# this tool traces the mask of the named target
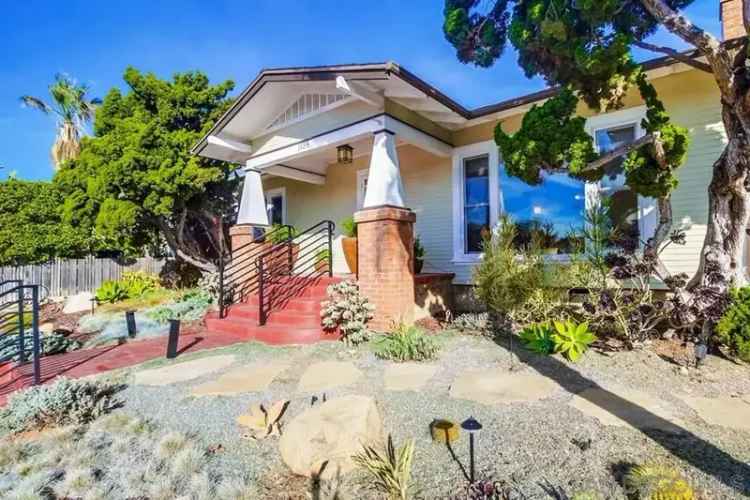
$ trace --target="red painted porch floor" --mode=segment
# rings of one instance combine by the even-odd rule
[[[136,365],[149,360],[166,356],[167,336],[156,338],[132,341],[119,345],[113,345],[75,351],[68,353],[48,356],[41,359],[41,383],[47,383],[60,376],[78,378]],[[247,336],[221,332],[207,332],[202,329],[181,335],[178,344],[178,357],[185,353],[220,347],[247,341]],[[0,406],[5,404],[9,395],[17,390],[31,386],[33,369],[31,362],[12,368],[0,365]]]

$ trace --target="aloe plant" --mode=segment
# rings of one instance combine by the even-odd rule
[[[555,343],[555,350],[574,362],[578,360],[581,356],[597,338],[594,334],[589,331],[587,322],[577,324],[572,321],[554,321],[555,333],[551,336]]]
[[[520,333],[521,340],[527,350],[543,355],[548,355],[555,352],[556,346],[554,338],[554,331],[551,325],[547,323],[537,323],[526,326]]]

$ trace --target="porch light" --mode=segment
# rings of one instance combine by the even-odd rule
[[[337,159],[338,163],[344,164],[348,164],[352,163],[353,159],[353,149],[350,145],[346,144],[337,147]]]

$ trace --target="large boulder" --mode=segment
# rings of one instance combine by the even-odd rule
[[[351,457],[362,450],[362,444],[379,444],[383,442],[383,430],[381,418],[373,397],[352,395],[336,398],[310,408],[296,417],[283,427],[279,446],[282,459],[294,473],[309,477],[319,474],[321,478],[329,479],[348,472],[354,467]]]

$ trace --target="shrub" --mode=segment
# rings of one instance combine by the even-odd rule
[[[268,232],[267,241],[273,244],[279,244],[284,243],[291,239],[295,238],[298,234],[296,229],[291,226],[276,224],[274,224]]]
[[[353,215],[345,218],[340,221],[340,225],[342,232],[345,237],[357,237],[357,224],[354,220]]]
[[[744,287],[731,290],[730,294],[731,300],[730,305],[723,315],[716,327],[717,339],[728,348],[732,354],[747,362],[750,362],[750,287]]]
[[[456,316],[449,325],[460,333],[472,335],[491,335],[492,331],[490,318],[488,313],[467,313]]]
[[[340,283],[329,285],[327,289],[328,300],[321,303],[322,326],[327,330],[331,331],[339,328],[343,341],[348,344],[357,344],[368,340],[369,334],[366,324],[372,319],[374,308],[365,297],[361,295],[357,284],[349,281],[344,281]]]
[[[137,298],[142,296],[148,292],[157,289],[159,286],[159,277],[142,271],[128,271],[123,273],[123,276],[121,281],[129,298]]]
[[[425,335],[424,331],[415,326],[398,325],[393,332],[380,335],[375,341],[375,352],[376,356],[383,359],[387,359],[399,362],[412,361],[421,361],[434,359],[439,351],[439,347],[434,338]]]
[[[424,259],[425,255],[425,250],[423,246],[419,237],[415,236],[413,248],[414,256],[415,260],[420,260]]]
[[[5,433],[12,433],[41,428],[51,425],[85,424],[108,412],[119,404],[113,396],[120,388],[114,385],[93,381],[60,378],[52,384],[37,386],[13,394],[6,407],[0,410],[0,430]]]
[[[206,311],[213,302],[213,298],[209,292],[201,289],[196,289],[185,292],[179,300],[171,304],[167,304],[156,307],[146,312],[147,317],[159,323],[165,324],[172,319],[176,319],[188,321],[193,321],[201,319],[204,315]]]
[[[623,480],[628,494],[642,500],[693,500],[696,496],[691,486],[679,470],[672,466],[654,462],[632,467]]]
[[[507,217],[503,217],[494,231],[485,237],[483,249],[484,253],[482,261],[475,267],[473,276],[477,296],[496,317],[507,327],[508,320],[524,323],[539,321],[548,321],[563,314],[564,304],[568,287],[573,286],[568,275],[570,266],[560,266],[554,263],[548,265],[536,238],[526,247],[517,247],[515,242],[517,234],[516,225]]]
[[[79,349],[82,345],[79,341],[70,338],[64,335],[55,332],[41,336],[41,351],[43,355],[48,355],[68,352]],[[20,359],[18,334],[5,334],[0,337],[0,361],[8,360],[17,361]],[[27,348],[31,349],[32,343],[32,332],[26,331],[25,340]]]
[[[553,328],[547,323],[536,323],[526,327],[521,331],[520,336],[525,348],[538,354],[547,355],[554,353],[556,348]]]
[[[411,498],[413,488],[411,484],[411,472],[414,450],[414,441],[410,440],[397,451],[394,446],[392,436],[388,435],[386,449],[381,451],[369,446],[364,446],[363,451],[352,457],[355,464],[367,473],[370,479],[368,484],[376,490],[385,494],[389,500],[406,500]]]
[[[588,328],[588,323],[583,323],[577,324],[572,321],[554,321],[555,332],[552,336],[555,346],[555,351],[561,353],[573,362],[577,361],[581,356],[597,338]]]
[[[128,297],[128,292],[124,285],[118,281],[109,280],[102,283],[102,285],[97,289],[95,297],[98,303],[115,303],[124,300]]]

